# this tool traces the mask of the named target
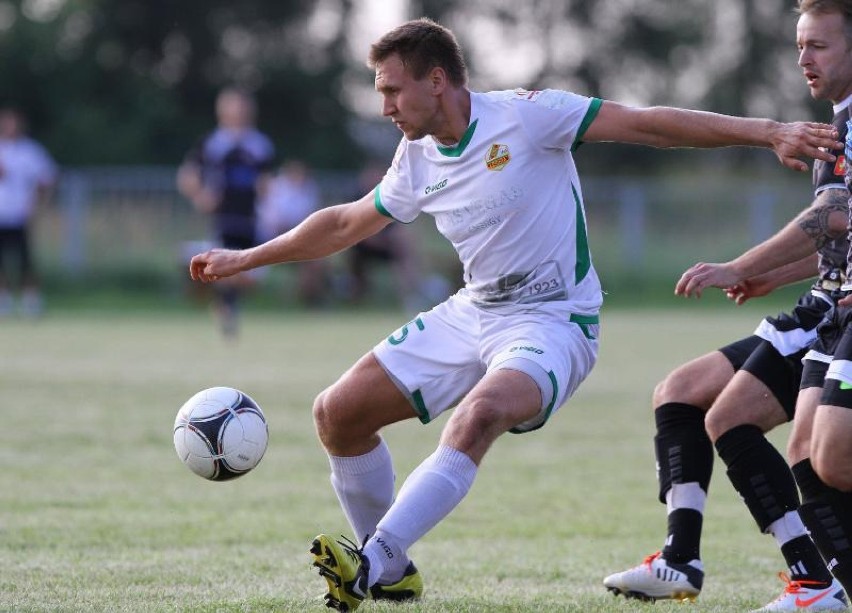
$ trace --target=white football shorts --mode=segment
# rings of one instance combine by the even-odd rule
[[[573,393],[590,372],[597,359],[599,328],[597,315],[573,315],[562,302],[548,302],[525,306],[520,312],[508,314],[475,306],[462,294],[456,294],[429,311],[420,314],[374,347],[373,352],[378,361],[413,406],[421,422],[428,423],[446,410],[454,406],[490,371],[506,368],[526,373],[537,383],[542,395],[541,412],[534,418],[514,428],[512,432],[527,432],[541,427],[547,420]]]

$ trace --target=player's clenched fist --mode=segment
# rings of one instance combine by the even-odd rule
[[[240,272],[241,252],[233,250],[219,249],[213,249],[193,257],[190,263],[190,275],[193,280],[200,281],[205,283],[219,280],[221,278],[231,276]]]

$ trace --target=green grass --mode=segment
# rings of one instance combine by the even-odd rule
[[[40,322],[0,321],[0,389],[3,399],[0,449],[0,611],[277,611],[322,611],[323,581],[310,569],[307,548],[316,532],[343,533],[349,531],[329,484],[327,461],[314,435],[310,412],[312,397],[378,340],[404,322],[398,314],[256,313],[247,318],[240,341],[231,345],[219,339],[206,313],[164,312],[148,316],[85,313],[51,314]],[[682,606],[663,602],[653,605],[615,599],[601,587],[602,576],[634,564],[661,546],[665,528],[664,507],[656,501],[650,396],[654,384],[675,364],[751,332],[761,312],[755,308],[734,310],[616,311],[605,313],[600,363],[576,396],[538,433],[502,438],[486,458],[474,488],[459,508],[411,550],[428,587],[425,600],[412,605],[364,604],[361,610],[410,612],[683,611]],[[270,446],[261,465],[250,475],[228,483],[208,483],[183,468],[172,447],[171,430],[176,410],[195,390],[214,385],[231,385],[248,391],[264,408],[270,424]],[[783,587],[774,575],[784,564],[770,537],[761,536],[718,465],[705,521],[704,560],[709,574],[695,611],[742,611],[764,605]],[[435,447],[444,418],[426,427],[413,420],[386,431],[400,481]],[[772,439],[782,443],[788,429],[782,428]]]

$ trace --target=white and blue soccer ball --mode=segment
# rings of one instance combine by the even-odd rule
[[[258,465],[268,445],[268,426],[264,415],[258,404],[245,393],[231,387],[214,387],[200,391],[185,402],[178,412],[174,425],[174,445],[180,459],[192,472],[206,479],[217,481],[225,481],[244,475]]]

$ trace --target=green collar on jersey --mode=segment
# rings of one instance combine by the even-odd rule
[[[443,155],[449,157],[458,157],[463,153],[473,136],[478,120],[477,118],[467,128],[459,143],[454,146],[445,146],[441,145],[436,142],[437,150]]]

